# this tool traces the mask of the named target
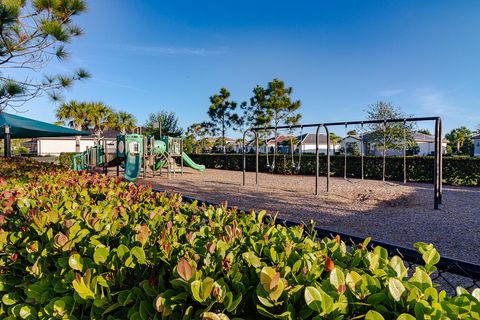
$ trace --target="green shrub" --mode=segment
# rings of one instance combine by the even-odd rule
[[[183,203],[180,196],[154,192],[150,187],[139,187],[113,178],[61,170],[56,166],[38,164],[35,171],[33,162],[22,160],[0,160],[0,291],[0,319],[216,319],[352,319],[408,319],[421,318],[441,319],[480,318],[480,288],[470,292],[459,288],[456,296],[449,296],[432,283],[431,275],[440,257],[433,245],[421,243],[416,245],[426,262],[410,274],[400,256],[389,257],[385,248],[367,249],[368,239],[358,246],[350,247],[338,237],[318,240],[310,227],[283,227],[260,214],[238,212],[224,207],[200,206],[195,203]]]
[[[59,157],[59,163],[63,166],[70,168],[71,168],[72,164],[72,156],[78,153],[70,152],[64,152],[66,153],[61,153]]]
[[[443,157],[443,181],[448,184],[472,186],[480,186],[480,158]],[[196,162],[209,168],[233,170],[243,170],[243,154],[193,154],[189,156]],[[407,180],[411,182],[433,182],[434,157],[407,156]],[[383,163],[383,157],[375,156],[365,156],[364,161],[364,174],[366,179],[382,179]],[[386,157],[386,179],[393,181],[403,181],[403,157]],[[361,178],[361,157],[355,156],[347,156],[347,178]],[[282,174],[292,174],[292,164],[290,155],[277,155],[275,173]],[[309,175],[315,175],[315,156],[311,154],[304,154],[301,161],[300,174]],[[344,173],[344,156],[331,156],[331,175],[343,177]],[[255,154],[247,154],[247,171],[255,171]],[[259,155],[259,172],[267,172],[267,159],[266,155]],[[326,156],[320,155],[319,171],[321,175],[326,175]],[[273,158],[270,154],[269,160],[272,164]],[[295,155],[295,162],[298,162],[298,155]]]

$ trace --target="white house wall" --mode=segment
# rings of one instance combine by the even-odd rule
[[[57,140],[51,139],[45,140],[39,139],[37,142],[37,147],[38,155],[42,156],[51,155],[60,155],[60,153],[69,152],[75,152],[75,140]],[[81,152],[85,151],[88,147],[94,146],[94,140],[80,140],[80,150]]]

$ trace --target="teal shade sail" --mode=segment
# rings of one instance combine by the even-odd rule
[[[5,134],[5,128],[7,125],[10,129],[11,138],[26,138],[49,137],[81,136],[91,135],[91,133],[72,129],[28,118],[3,112],[0,112],[0,139],[3,139]]]

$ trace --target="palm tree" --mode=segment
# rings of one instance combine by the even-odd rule
[[[336,145],[342,138],[334,133],[331,132],[329,135],[331,144],[332,144],[333,150],[333,152],[335,155]],[[331,146],[327,146],[328,148]]]
[[[72,100],[69,102],[62,103],[56,112],[56,116],[59,120],[64,122],[68,122],[68,125],[76,130],[81,130],[86,125],[89,112],[87,107],[84,103],[80,103],[74,100]],[[75,136],[75,148],[76,152],[80,152],[80,136]]]
[[[123,111],[121,111],[115,114],[115,128],[121,132],[122,134],[126,134],[128,130],[130,133],[136,126],[136,122],[137,122],[136,118],[131,114]]]
[[[93,128],[97,139],[100,139],[101,135],[106,128],[110,128],[115,127],[116,119],[115,115],[111,108],[110,108],[101,102],[93,102],[87,104],[88,114],[87,118],[89,123]]]

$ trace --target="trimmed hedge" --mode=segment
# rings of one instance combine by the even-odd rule
[[[72,159],[73,155],[78,154],[75,152],[66,152],[64,153],[60,153],[59,157],[59,161],[60,165],[70,168],[72,167]]]
[[[467,158],[443,157],[443,179],[444,183],[455,185],[480,186],[480,158]],[[190,154],[191,159],[199,164],[203,164],[208,168],[234,170],[243,170],[243,154]],[[434,157],[408,156],[407,161],[407,180],[411,182],[433,182]],[[383,156],[364,156],[364,174],[366,179],[382,179]],[[386,179],[393,181],[403,181],[403,157],[386,157]],[[347,178],[361,178],[361,156],[347,156]],[[277,155],[275,173],[282,174],[292,174],[291,155]],[[315,155],[303,154],[301,162],[300,175],[315,175]],[[331,156],[331,175],[343,177],[344,173],[344,156]],[[248,154],[246,162],[247,171],[255,171],[255,154]],[[259,154],[259,172],[267,172],[267,157]],[[321,175],[326,175],[326,156],[321,154],[319,167]],[[269,159],[271,164],[273,158],[271,155]],[[294,161],[299,161],[296,155]]]

